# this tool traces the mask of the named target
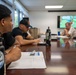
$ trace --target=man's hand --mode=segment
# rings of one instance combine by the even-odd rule
[[[16,44],[9,53],[11,54],[12,58],[13,62],[14,61],[18,60],[21,56],[21,51],[17,46],[16,48]]]
[[[64,29],[64,34],[69,37],[71,35],[69,34],[67,29]]]
[[[40,39],[34,39],[34,43],[39,43],[40,41]]]
[[[5,55],[5,59],[7,65],[8,64],[19,59],[21,56],[21,50],[15,45],[10,51],[10,52]]]

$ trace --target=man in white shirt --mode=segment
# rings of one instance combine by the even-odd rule
[[[66,27],[62,33],[63,36],[67,36],[71,38],[76,37],[76,31],[71,25],[71,23],[67,22],[65,25]]]

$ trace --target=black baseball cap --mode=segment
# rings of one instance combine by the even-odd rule
[[[28,21],[29,21],[29,17],[23,17],[23,19],[27,20]]]
[[[26,19],[22,19],[19,24],[22,24],[26,26],[27,27],[31,27],[31,25],[29,25],[27,20]]]

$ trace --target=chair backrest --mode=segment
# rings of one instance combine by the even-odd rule
[[[31,28],[29,32],[30,32],[30,33],[35,39],[38,38],[38,37],[40,33],[39,34],[39,29],[37,28]]]

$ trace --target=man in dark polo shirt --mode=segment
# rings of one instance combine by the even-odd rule
[[[12,34],[18,41],[21,45],[25,45],[29,44],[36,43],[40,42],[40,39],[34,39],[28,40],[26,39],[30,39],[30,38],[27,32],[29,29],[30,25],[29,25],[27,20],[26,19],[22,19],[19,24],[19,27],[14,28],[12,32]]]

